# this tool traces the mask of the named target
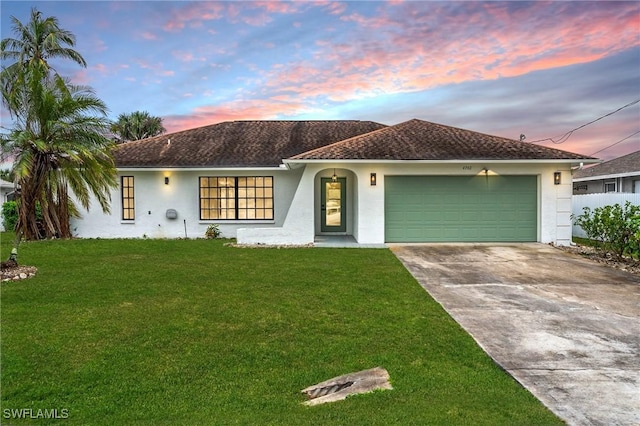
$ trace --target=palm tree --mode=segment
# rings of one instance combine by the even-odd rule
[[[162,118],[151,116],[147,111],[136,111],[129,114],[120,114],[117,121],[111,125],[111,131],[118,136],[118,142],[122,142],[142,139],[162,134],[167,131],[162,124]]]
[[[13,127],[9,133],[0,136],[2,151],[15,157],[13,168],[21,193],[18,203],[18,220],[16,236],[16,247],[22,237],[29,239],[45,237],[70,237],[69,217],[77,213],[77,208],[70,198],[71,193],[85,208],[89,208],[90,198],[95,197],[105,213],[109,211],[110,189],[116,186],[116,173],[112,152],[114,144],[105,137],[109,124],[106,105],[87,87],[74,85],[53,71],[46,59],[55,57],[70,59],[85,67],[84,59],[78,53],[64,45],[74,46],[75,40],[72,34],[59,28],[56,18],[42,19],[40,12],[33,9],[30,23],[24,25],[12,16],[14,32],[21,38],[1,40],[0,45],[2,49],[1,58],[16,61],[1,70],[2,100],[11,113],[14,120]],[[42,209],[42,224],[37,221],[36,214],[37,205]]]
[[[23,89],[29,77],[42,78],[43,71],[48,78],[53,70],[53,77],[60,77],[55,70],[50,69],[49,59],[68,59],[85,68],[87,63],[80,54],[72,48],[75,44],[75,36],[70,32],[59,27],[57,18],[53,17],[43,18],[41,12],[32,7],[29,23],[25,25],[12,15],[12,29],[17,38],[5,38],[0,43],[0,60],[4,62],[11,61],[11,65],[3,67],[0,78],[3,100],[13,115],[17,111],[22,111],[23,107],[15,102],[22,100],[25,94]],[[30,71],[37,71],[33,76]]]
[[[57,79],[32,89],[38,102],[31,106],[38,121],[31,121],[23,125],[18,123],[2,140],[3,148],[15,153],[14,171],[21,191],[17,229],[21,231],[26,239],[36,239],[42,237],[70,237],[69,216],[77,215],[78,209],[69,197],[69,189],[84,208],[89,209],[92,196],[97,200],[104,212],[109,212],[110,188],[117,186],[115,165],[112,154],[113,144],[104,134],[109,124],[106,107],[88,87],[72,85],[65,80]],[[36,204],[42,208],[42,225],[36,221]]]

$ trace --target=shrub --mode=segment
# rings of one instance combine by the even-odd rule
[[[1,211],[3,223],[5,230],[10,231],[15,231],[16,225],[18,221],[18,210],[16,201],[8,201],[4,203],[3,202]],[[36,219],[38,226],[42,231],[43,227],[42,220],[42,211],[39,203],[36,203]]]
[[[8,231],[14,231],[18,218],[17,205],[15,201],[8,201],[2,204],[2,217],[4,229]]]
[[[636,258],[640,257],[640,206],[634,205],[627,201],[624,206],[618,204],[595,208],[592,212],[589,207],[583,208],[583,214],[574,218],[574,223],[582,228],[589,239],[596,241],[596,248],[614,254],[619,258],[626,255]]]
[[[219,237],[221,233],[217,224],[210,224],[205,232],[205,237],[209,239],[214,239]]]

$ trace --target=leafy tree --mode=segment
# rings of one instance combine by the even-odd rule
[[[151,116],[147,111],[136,111],[129,114],[120,114],[116,122],[111,125],[111,131],[118,136],[118,142],[123,142],[143,139],[161,134],[167,131],[162,124],[162,118]]]
[[[9,133],[0,136],[2,151],[14,155],[13,171],[21,190],[18,200],[18,220],[16,228],[16,246],[21,238],[34,239],[45,237],[70,237],[69,217],[78,211],[70,197],[71,192],[85,208],[89,208],[91,196],[95,197],[105,212],[109,211],[110,189],[116,186],[116,172],[112,152],[114,144],[104,136],[109,126],[106,106],[89,87],[73,85],[54,71],[47,60],[51,58],[70,59],[82,66],[86,65],[81,55],[72,48],[76,40],[70,32],[60,29],[56,18],[42,18],[41,13],[33,8],[30,22],[25,25],[12,16],[13,32],[19,37],[5,39],[0,42],[2,59],[15,61],[1,70],[0,77],[3,101],[15,121]],[[43,220],[37,220],[36,208],[39,204]]]

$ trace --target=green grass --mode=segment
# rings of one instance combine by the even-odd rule
[[[381,249],[247,249],[228,247],[220,240],[71,240],[22,243],[19,262],[39,267],[36,278],[1,285],[1,395],[3,424],[52,424],[52,420],[7,420],[7,409],[68,409],[68,418],[58,420],[59,424],[273,425],[350,424],[354,425],[473,424],[562,424],[560,420],[490,360],[475,343],[414,280],[390,251]],[[389,371],[394,390],[354,396],[340,402],[313,407],[302,406],[301,389],[331,377],[380,365]],[[13,237],[5,232],[1,242],[1,258],[7,258]]]
[[[572,241],[577,244],[584,246],[597,247],[598,243],[597,241],[586,238],[579,237],[575,236],[572,236]]]

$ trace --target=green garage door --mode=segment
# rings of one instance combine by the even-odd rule
[[[385,241],[390,242],[530,242],[537,241],[537,176],[503,176],[385,176]]]

